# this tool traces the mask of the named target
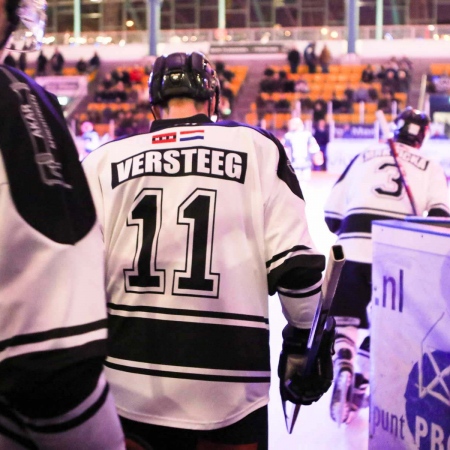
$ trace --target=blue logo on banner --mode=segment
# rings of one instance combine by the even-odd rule
[[[405,394],[406,404],[406,416],[409,429],[413,436],[416,445],[419,450],[432,449],[450,449],[450,353],[439,350],[429,352],[425,351],[420,361],[414,364],[409,376]]]

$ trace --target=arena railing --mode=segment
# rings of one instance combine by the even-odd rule
[[[347,28],[343,26],[303,27],[281,27],[275,26],[270,28],[232,28],[224,30],[214,29],[190,29],[160,30],[158,40],[163,43],[190,42],[198,42],[240,44],[281,44],[296,41],[341,40],[347,38]],[[74,35],[69,33],[52,33],[50,28],[45,38],[45,44],[68,45],[75,43],[82,44],[98,44],[102,45],[115,44],[147,44],[149,40],[148,31],[112,31],[82,32],[79,38],[75,39]],[[450,24],[446,25],[395,25],[384,26],[382,32],[384,39],[419,39],[450,40]],[[377,34],[377,28],[373,26],[359,26],[359,39],[375,39]]]

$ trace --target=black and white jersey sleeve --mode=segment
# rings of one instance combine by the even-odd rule
[[[101,448],[123,449],[123,438],[108,386],[102,375],[106,348],[107,328],[104,286],[104,268],[102,242],[94,207],[85,176],[56,98],[19,71],[0,66],[1,97],[0,102],[0,207],[2,214],[0,228],[0,448],[46,448],[50,449]]]
[[[372,261],[371,242],[371,225],[374,220],[401,219],[414,214],[412,207],[389,148],[383,144],[364,151],[354,158],[333,187],[325,206],[325,219],[331,231],[338,235],[338,242],[343,245],[347,260],[368,263]],[[445,174],[441,166],[436,162],[424,156],[417,150],[396,142],[400,162],[406,173],[406,178],[412,192],[418,215],[448,216],[450,212],[448,205],[448,192]]]
[[[107,371],[120,414],[130,419],[159,425],[198,429],[216,429],[232,424],[268,402],[270,370],[268,311],[268,295],[283,290],[287,297],[284,307],[288,320],[297,325],[309,326],[317,301],[318,289],[325,258],[317,252],[309,235],[301,190],[281,144],[272,136],[259,130],[232,122],[211,123],[205,116],[196,116],[183,124],[161,121],[153,124],[151,133],[131,137],[106,144],[89,155],[83,162],[100,218],[105,244],[110,337]],[[305,276],[294,284],[288,275],[294,270]]]

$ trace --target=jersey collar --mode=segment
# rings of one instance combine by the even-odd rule
[[[166,119],[162,120],[163,119],[153,121],[150,128],[150,132],[159,131],[163,129],[168,128],[180,126],[193,125],[195,126],[200,124],[213,123],[211,119],[204,114],[198,114],[193,116],[185,118],[170,119]]]

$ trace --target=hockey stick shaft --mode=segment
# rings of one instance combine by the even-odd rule
[[[345,260],[344,252],[342,246],[338,245],[333,245],[330,250],[330,253],[323,281],[321,293],[311,329],[307,345],[308,349],[308,357],[306,365],[305,374],[309,374],[315,362],[327,324],[327,321],[341,273]]]
[[[409,184],[406,177],[406,173],[403,167],[400,163],[398,159],[398,153],[393,139],[390,132],[388,123],[384,114],[385,113],[381,110],[376,111],[376,116],[378,120],[383,133],[383,135],[387,137],[387,142],[389,146],[396,165],[399,171],[401,181],[404,187],[411,205],[414,215],[417,215],[417,211],[413,195]]]
[[[328,319],[333,300],[339,279],[345,260],[343,249],[340,245],[335,245],[330,248],[330,253],[322,285],[321,293],[311,329],[307,345],[308,349],[307,361],[305,367],[304,376],[309,375],[316,361],[316,358],[321,344],[324,333],[327,329]],[[291,434],[300,410],[301,405],[296,404],[290,416],[286,414],[286,402],[283,401],[283,409],[288,433]]]

